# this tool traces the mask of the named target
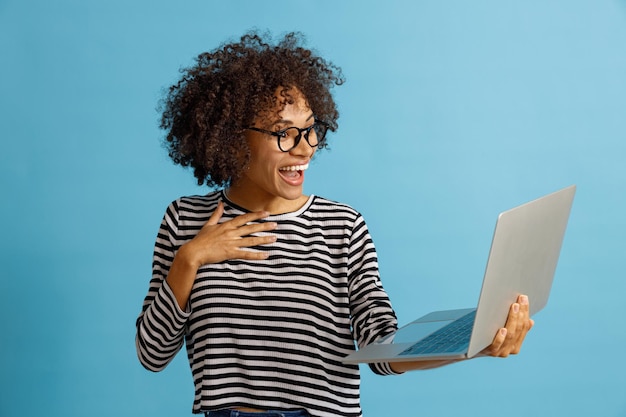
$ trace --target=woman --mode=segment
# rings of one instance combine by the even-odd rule
[[[397,329],[396,317],[380,281],[375,249],[362,216],[349,206],[316,196],[303,195],[304,175],[317,149],[326,147],[326,132],[336,130],[338,114],[330,89],[343,83],[341,70],[302,46],[297,34],[289,34],[276,45],[266,43],[253,32],[232,43],[198,57],[195,65],[185,70],[164,101],[162,123],[170,156],[178,164],[193,167],[197,182],[220,189],[206,195],[179,198],[167,208],[155,244],[152,281],[137,323],[136,346],[141,363],[152,372],[162,370],[185,343],[195,385],[193,412],[214,416],[360,416],[358,367],[340,362],[356,345],[363,346]],[[527,331],[532,327],[525,296],[512,306],[509,319],[485,354],[503,356],[518,352]],[[382,375],[444,365],[437,361],[395,364],[371,364],[372,371]]]

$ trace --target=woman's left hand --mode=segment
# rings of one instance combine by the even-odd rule
[[[483,356],[506,357],[512,354],[517,354],[520,350],[527,333],[533,327],[534,322],[529,315],[529,301],[527,295],[520,295],[515,303],[511,305],[505,327],[500,329],[493,340],[492,344],[483,350],[478,356]],[[458,360],[432,360],[430,361],[392,362],[390,365],[393,371],[400,373],[412,370],[434,368],[450,364]]]
[[[519,353],[522,345],[527,333],[533,327],[534,322],[529,315],[529,301],[527,295],[520,295],[515,303],[511,305],[505,327],[501,328],[496,335],[491,345],[483,350],[482,354],[489,356],[500,357],[506,357],[510,355]]]

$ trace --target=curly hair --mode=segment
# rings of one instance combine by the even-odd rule
[[[293,102],[294,98],[287,91],[295,88],[302,93],[316,118],[327,123],[330,131],[336,131],[339,114],[330,90],[335,85],[341,85],[344,81],[341,69],[317,55],[311,50],[303,47],[302,35],[298,33],[288,33],[275,45],[267,44],[257,32],[249,32],[240,38],[240,42],[224,44],[212,51],[200,54],[195,60],[195,65],[181,70],[182,76],[178,82],[171,86],[160,103],[161,117],[160,126],[166,133],[164,144],[174,162],[184,167],[192,167],[199,186],[205,183],[210,187],[227,186],[236,180],[249,159],[249,150],[243,132],[259,115]],[[283,88],[280,101],[276,96],[276,90]]]

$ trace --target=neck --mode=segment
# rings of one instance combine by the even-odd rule
[[[255,212],[266,211],[273,215],[288,213],[296,211],[306,204],[309,197],[303,194],[294,199],[288,199],[277,196],[263,196],[258,193],[250,192],[236,186],[232,185],[224,190],[226,197],[231,201],[241,207],[251,212]]]

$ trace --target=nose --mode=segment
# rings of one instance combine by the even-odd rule
[[[304,131],[297,145],[288,152],[294,156],[304,157],[311,158],[316,151],[317,147],[311,147],[308,142],[304,137]]]

